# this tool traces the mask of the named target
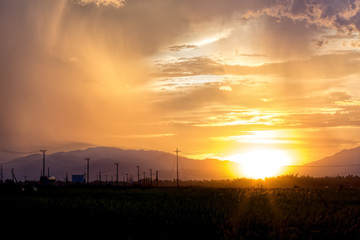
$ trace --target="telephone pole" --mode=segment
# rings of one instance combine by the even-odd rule
[[[116,183],[118,186],[118,167],[119,163],[114,163],[116,166]]]
[[[182,151],[178,150],[178,149],[177,147],[175,152],[176,152],[177,167],[177,187],[179,186],[179,182],[178,167],[178,153]]]
[[[42,176],[45,177],[45,152],[48,150],[44,149],[42,149],[39,151],[43,153],[43,165]]]
[[[87,179],[87,183],[89,183],[89,162],[90,158],[88,157],[84,159],[87,161],[87,177],[86,175]]]
[[[149,169],[150,173],[150,185],[152,185],[152,169]]]
[[[140,184],[140,166],[136,166],[138,171],[138,184]]]
[[[156,185],[158,185],[158,171],[156,171]]]
[[[68,172],[66,172],[66,176],[65,181],[67,185],[69,181],[68,178]]]
[[[3,182],[3,169],[1,164],[0,173],[0,181]]]

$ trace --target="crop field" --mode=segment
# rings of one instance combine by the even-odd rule
[[[36,191],[0,186],[0,212],[2,233],[16,239],[35,237],[51,239],[360,239],[360,190],[347,188],[281,188],[210,188],[206,187],[156,188],[128,188],[68,187],[40,188]]]

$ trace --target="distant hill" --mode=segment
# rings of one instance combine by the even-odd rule
[[[343,150],[337,153],[332,156],[326,157],[317,161],[311,162],[293,170],[301,175],[307,175],[319,177],[328,176],[335,176],[360,175],[360,145],[359,147],[352,149],[347,150]]]
[[[137,181],[137,170],[136,166],[140,166],[140,178],[143,179],[143,172],[145,172],[146,178],[150,176],[150,168],[152,169],[153,177],[155,179],[155,172],[159,170],[159,179],[172,179],[176,178],[176,155],[159,151],[131,150],[127,150],[111,147],[97,147],[84,150],[79,150],[66,152],[62,152],[46,155],[46,173],[49,166],[51,176],[55,176],[59,180],[64,180],[67,172],[70,180],[72,174],[84,174],[86,171],[86,164],[85,157],[90,157],[90,181],[96,180],[100,170],[102,179],[111,180],[111,176],[115,181],[116,173],[116,167],[114,163],[119,163],[119,181],[121,181],[126,174],[132,175],[134,181]],[[239,164],[229,161],[222,161],[214,159],[196,160],[179,156],[179,178],[184,180],[223,179],[235,178],[236,176],[232,175],[230,170],[239,168]],[[15,176],[23,182],[25,175],[27,180],[38,180],[40,176],[42,168],[42,154],[33,154],[7,162],[2,164],[5,179],[11,179],[11,169],[14,168]]]
[[[102,180],[115,180],[116,174],[116,167],[114,163],[119,163],[119,182],[127,174],[131,175],[134,181],[137,181],[137,170],[136,166],[140,166],[140,177],[142,180],[144,171],[147,178],[151,175],[149,169],[152,169],[153,179],[157,170],[159,173],[159,179],[165,180],[171,180],[176,178],[176,155],[169,153],[158,151],[132,150],[127,150],[111,147],[95,147],[84,150],[80,150],[65,152],[59,152],[46,155],[46,174],[48,166],[50,169],[50,175],[55,177],[59,180],[64,180],[67,172],[71,181],[71,175],[78,174],[84,174],[86,171],[86,164],[85,157],[90,157],[90,181],[96,180],[100,170],[101,172]],[[331,156],[304,165],[291,168],[290,172],[302,175],[308,175],[317,177],[332,176],[360,175],[360,147],[342,151]],[[233,174],[242,167],[238,164],[231,161],[222,161],[215,159],[196,160],[179,156],[179,178],[183,180],[233,179],[241,176]],[[15,175],[19,180],[23,181],[26,176],[26,180],[38,180],[40,176],[42,168],[42,154],[34,154],[15,159],[2,164],[5,179],[11,179],[11,169],[14,168]]]

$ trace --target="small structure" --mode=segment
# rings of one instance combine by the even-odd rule
[[[85,183],[84,175],[72,175],[72,183]]]
[[[49,182],[49,178],[46,176],[41,176],[40,179],[40,184],[43,185],[47,185]]]
[[[56,182],[56,177],[55,176],[51,176],[49,177],[48,178],[49,182],[52,183]]]

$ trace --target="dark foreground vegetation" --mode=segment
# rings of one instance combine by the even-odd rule
[[[113,187],[79,185],[61,186],[40,186],[35,192],[32,186],[0,185],[0,204],[1,228],[3,236],[9,236],[13,239],[32,238],[61,239],[360,239],[360,189],[352,183],[346,184],[342,183],[330,186],[301,187],[296,185],[288,188],[273,188],[258,186],[242,188],[220,187],[132,187]]]

